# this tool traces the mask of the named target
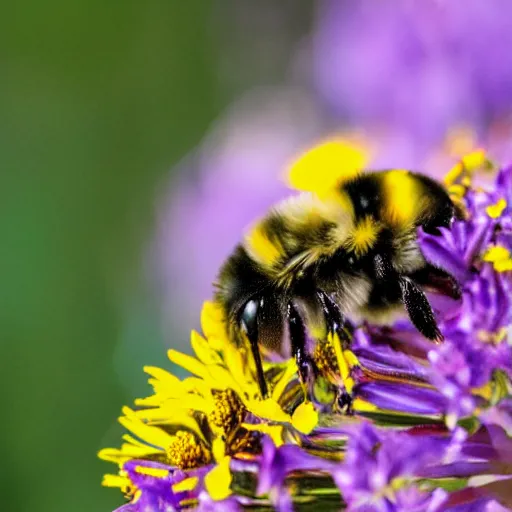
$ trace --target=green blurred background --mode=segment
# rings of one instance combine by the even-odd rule
[[[147,283],[144,265],[147,247],[154,233],[154,197],[175,163],[200,140],[209,125],[235,95],[251,85],[279,83],[291,44],[308,30],[310,2],[270,1],[254,2],[190,0],[105,2],[96,0],[69,2],[50,0],[46,2],[23,1],[4,4],[0,26],[2,75],[0,82],[1,233],[0,268],[1,384],[2,396],[0,506],[1,511],[109,511],[123,502],[118,491],[100,488],[101,474],[113,468],[95,458],[98,448],[118,444],[121,431],[114,423],[122,405],[146,393],[142,364],[162,364],[167,343],[159,329],[158,304]]]

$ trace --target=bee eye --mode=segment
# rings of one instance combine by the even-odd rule
[[[241,318],[241,324],[244,329],[247,333],[252,332],[256,329],[257,325],[258,303],[255,299],[251,299],[246,304],[242,313]]]

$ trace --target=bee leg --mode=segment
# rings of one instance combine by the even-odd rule
[[[336,303],[323,291],[319,290],[317,293],[319,300],[322,306],[327,324],[330,332],[337,334],[340,341],[342,351],[349,349],[351,344],[351,333],[348,329],[344,317]],[[338,394],[337,400],[340,410],[345,412],[345,414],[350,415],[354,412],[352,407],[353,401],[352,394],[345,388],[340,388]]]
[[[399,283],[402,295],[402,299],[407,312],[411,321],[414,325],[426,338],[441,342],[444,338],[438,327],[431,307],[423,291],[409,278],[404,276],[399,276]]]
[[[340,410],[345,412],[345,414],[350,415],[354,414],[353,413],[353,399],[350,393],[348,393],[345,389],[344,391],[340,393],[337,399]]]
[[[256,300],[252,299],[245,306],[241,319],[241,326],[249,341],[256,368],[258,384],[260,389],[261,395],[263,399],[268,398],[268,389],[263,370],[261,355],[258,344],[258,313],[260,304]]]
[[[349,348],[351,343],[351,338],[346,328],[346,322],[344,317],[336,303],[324,291],[320,290],[316,293],[321,304],[328,327],[330,332],[338,334],[343,350]]]
[[[304,323],[296,307],[290,302],[288,305],[288,319],[289,333],[292,351],[294,358],[295,358],[298,370],[298,374],[306,399],[308,395],[307,390],[307,385],[309,378],[311,366],[311,361],[306,349],[306,332]]]
[[[437,325],[434,314],[426,296],[411,278],[399,274],[394,268],[389,258],[385,254],[377,253],[374,257],[373,261],[376,279],[390,288],[398,281],[402,301],[410,319],[419,332],[429,339],[438,341],[442,341],[443,337]]]
[[[427,289],[432,289],[430,290],[440,292],[451,298],[457,300],[461,298],[462,294],[460,286],[457,280],[450,274],[442,269],[429,264],[427,264],[424,268],[417,271],[412,274],[411,277],[414,281],[416,283]]]

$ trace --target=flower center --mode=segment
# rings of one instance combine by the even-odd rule
[[[199,442],[192,433],[185,431],[179,431],[174,435],[170,444],[167,449],[167,455],[171,464],[181,469],[192,469],[209,463],[211,459],[211,455],[200,441]]]
[[[214,391],[213,394],[215,405],[213,412],[209,414],[208,418],[209,424],[216,427],[222,431],[222,433],[228,436],[234,432],[242,422],[244,418],[246,410],[243,404],[236,393],[230,389],[220,391]]]

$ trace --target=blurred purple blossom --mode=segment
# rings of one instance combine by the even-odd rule
[[[318,12],[314,36],[314,60],[316,84],[320,94],[335,112],[350,125],[372,129],[379,127],[409,135],[422,151],[442,142],[448,131],[458,126],[470,126],[477,129],[480,135],[486,135],[490,124],[505,120],[512,112],[512,65],[506,50],[512,43],[512,5],[506,0],[492,0],[485,2],[478,0],[426,0],[419,2],[408,0],[396,0],[392,2],[322,0]]]

